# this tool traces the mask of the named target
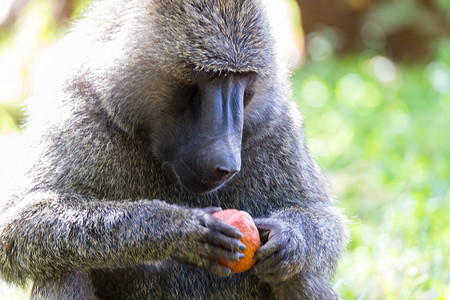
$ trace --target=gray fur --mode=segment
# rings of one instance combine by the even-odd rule
[[[64,54],[60,61],[55,55],[55,76],[46,80],[50,83],[37,91],[30,105],[31,118],[28,132],[35,138],[33,161],[21,185],[0,212],[0,275],[6,281],[21,284],[31,278],[34,282],[32,297],[38,299],[248,299],[339,299],[330,282],[342,250],[347,241],[346,221],[328,193],[325,180],[307,148],[299,112],[291,102],[288,77],[281,62],[277,59],[264,9],[259,0],[108,0],[97,3],[60,43],[54,53]],[[179,85],[191,84],[191,71],[222,75],[229,73],[256,73],[253,99],[245,109],[241,171],[217,191],[202,195],[192,193],[178,183],[162,163],[164,139],[181,130],[172,116],[178,97],[174,92]],[[274,274],[268,274],[263,263],[244,273],[225,277],[212,274],[209,263],[198,254],[205,250],[202,238],[212,217],[204,208],[211,206],[241,209],[250,213],[261,228],[272,228],[283,248],[265,263],[277,262]],[[51,111],[42,111],[43,103],[51,103]]]

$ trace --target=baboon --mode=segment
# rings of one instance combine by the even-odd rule
[[[0,275],[7,282],[23,284],[29,279],[33,281],[31,299],[339,299],[330,282],[347,238],[346,220],[329,195],[326,182],[306,146],[301,115],[291,100],[288,74],[278,54],[262,0],[104,0],[94,4],[55,48],[45,81],[29,102],[30,117],[27,131],[35,140],[30,157],[30,166],[21,184],[0,211]],[[249,271],[236,275],[216,259],[239,260],[245,247],[240,241],[241,234],[237,229],[214,218],[211,213],[226,208],[245,210],[253,216],[261,236],[262,244],[255,257],[257,264]]]

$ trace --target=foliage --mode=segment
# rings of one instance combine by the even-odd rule
[[[446,237],[450,236],[450,193],[449,189],[450,149],[450,79],[449,40],[444,40],[438,44],[436,57],[429,64],[415,65],[402,63],[396,64],[385,57],[363,54],[337,58],[332,55],[322,61],[309,60],[293,77],[294,97],[305,117],[306,130],[312,152],[326,172],[339,199],[339,206],[344,207],[351,220],[351,230],[352,242],[344,256],[336,277],[336,284],[345,299],[450,299],[450,240]]]
[[[24,99],[30,96],[30,92],[33,81],[34,64],[50,45],[62,35],[66,27],[67,19],[63,25],[57,22],[54,10],[58,3],[58,0],[30,0],[29,2],[20,13],[17,20],[10,29],[0,29],[0,134],[14,134],[20,131],[24,121],[24,116],[21,105]],[[74,9],[73,17],[75,18],[82,13],[84,8],[90,0],[77,0]]]

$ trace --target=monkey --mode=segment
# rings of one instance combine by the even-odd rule
[[[291,88],[285,64],[279,55],[263,0],[102,0],[94,3],[59,42],[51,53],[48,71],[29,102],[28,134],[32,140],[29,167],[21,182],[0,209],[0,275],[3,280],[20,285],[32,280],[31,299],[340,299],[331,282],[339,259],[348,239],[347,220],[331,195],[322,172],[307,148],[301,113],[291,99]],[[254,258],[258,262],[249,271],[237,274],[219,263],[218,259],[237,261],[243,257],[242,233],[211,215],[227,207],[246,211],[254,218],[262,243]]]

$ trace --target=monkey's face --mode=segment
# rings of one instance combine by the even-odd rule
[[[141,74],[159,74],[157,79],[147,80],[155,84],[145,89],[152,92],[157,91],[158,101],[151,101],[152,115],[144,119],[152,122],[149,126],[152,133],[153,150],[184,187],[196,193],[207,193],[220,187],[234,176],[241,169],[241,146],[244,123],[244,108],[251,97],[253,83],[258,75],[267,74],[271,66],[267,62],[271,60],[273,53],[265,19],[259,1],[251,0],[239,1],[181,0],[169,1],[155,0],[151,6],[152,10],[149,14],[153,31],[144,31],[146,35],[145,41],[152,41],[135,52],[148,53],[148,49],[152,49],[152,63],[141,63],[141,67],[152,66],[153,71],[143,70]],[[155,109],[156,102],[159,108]]]
[[[191,86],[179,89],[177,97],[173,100],[169,119],[160,124],[160,131],[165,132],[164,136],[159,136],[156,146],[162,159],[182,185],[196,193],[207,193],[218,188],[240,171],[241,165],[241,146],[244,117],[245,96],[249,97],[246,92],[251,75],[243,75],[227,74],[227,76],[200,76],[201,79]]]
[[[241,147],[244,125],[244,108],[251,92],[263,93],[264,89],[255,87],[256,78],[270,77],[273,66],[272,60],[274,56],[269,27],[259,0],[230,1],[226,0],[154,0],[150,1],[134,1],[128,8],[134,12],[128,22],[121,22],[121,30],[107,31],[111,35],[101,46],[110,44],[118,49],[117,54],[111,61],[111,65],[101,76],[111,81],[112,90],[108,93],[101,87],[106,109],[123,130],[130,131],[143,130],[149,138],[153,155],[162,161],[163,166],[167,166],[178,182],[191,191],[202,194],[215,190],[233,177],[241,169]],[[246,116],[247,124],[253,124],[249,115],[261,116],[254,107]],[[102,53],[116,53],[106,48]]]

